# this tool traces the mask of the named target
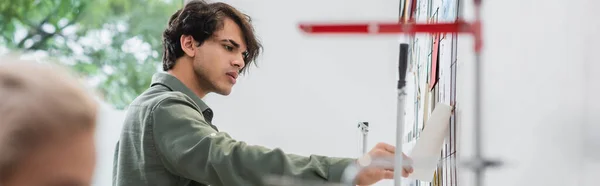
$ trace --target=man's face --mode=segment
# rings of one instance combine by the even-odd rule
[[[223,29],[218,31],[210,38],[205,41],[196,51],[193,61],[194,72],[198,78],[200,87],[208,92],[214,92],[223,95],[229,95],[233,86],[236,82],[236,80],[240,71],[244,66],[244,54],[246,50],[246,47],[242,32],[240,28],[235,22],[227,18],[224,21]]]
[[[22,161],[18,164],[15,170],[2,186],[21,186],[25,185],[38,186],[87,186],[91,185],[95,164],[95,148],[93,132],[85,132],[73,136],[65,140],[54,142],[50,142],[35,149],[29,154],[22,157]]]

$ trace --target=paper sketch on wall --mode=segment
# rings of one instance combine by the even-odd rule
[[[409,156],[413,159],[413,165],[414,171],[408,178],[430,182],[433,180],[435,171],[440,158],[439,154],[444,144],[444,140],[449,129],[450,118],[452,111],[452,107],[446,104],[438,103],[433,111],[417,141]]]

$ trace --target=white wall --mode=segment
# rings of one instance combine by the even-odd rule
[[[596,44],[600,39],[597,34],[599,22],[593,10],[600,5],[598,1],[586,0],[558,1],[510,0],[508,1],[484,1],[483,14],[484,19],[485,49],[482,59],[483,69],[483,133],[484,155],[493,158],[498,158],[504,161],[506,165],[500,168],[487,170],[485,182],[485,186],[514,186],[537,185],[553,186],[566,185],[599,185],[591,181],[600,175],[598,153],[598,139],[600,119],[598,115],[599,70],[598,57],[593,55],[600,49]],[[471,39],[463,36],[459,58],[458,113],[462,123],[460,157],[465,161],[472,153],[473,138],[472,134],[473,60],[471,56]],[[472,175],[462,168],[459,186],[472,186]],[[592,151],[596,151],[595,159],[591,156]],[[467,11],[471,18],[473,11]]]
[[[101,105],[97,122],[96,140],[97,152],[97,160],[94,179],[93,186],[105,186],[112,185],[112,177],[113,161],[115,146],[119,138],[121,129],[125,115],[125,111],[117,110],[106,104],[107,103],[100,102]]]

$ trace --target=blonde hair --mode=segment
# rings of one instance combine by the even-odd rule
[[[95,101],[65,69],[55,65],[41,64],[13,59],[7,62],[4,58],[0,64],[0,180],[5,179],[19,163],[21,157],[25,156],[35,148],[62,140],[68,140],[69,136],[79,133],[93,131],[96,125],[97,105]]]

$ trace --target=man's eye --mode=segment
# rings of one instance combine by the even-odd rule
[[[224,48],[228,51],[233,51],[234,48],[230,46],[226,45],[224,45]]]

